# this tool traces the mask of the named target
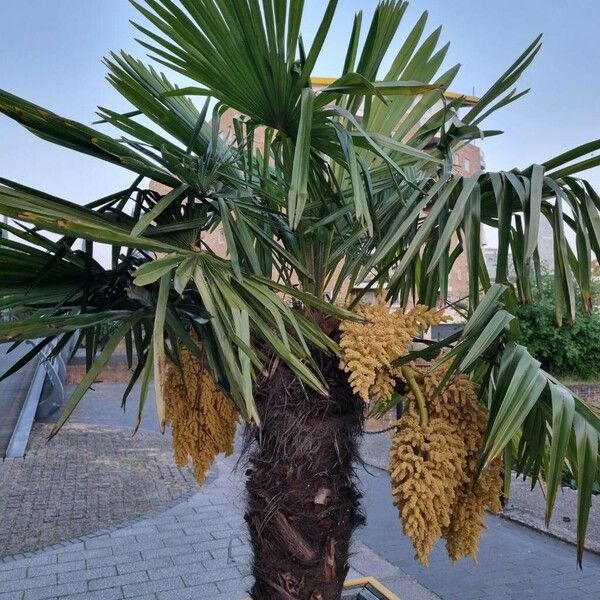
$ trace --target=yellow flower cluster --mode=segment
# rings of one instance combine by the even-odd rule
[[[478,547],[481,535],[485,527],[484,520],[486,508],[497,514],[501,509],[500,498],[502,483],[502,459],[497,457],[472,485],[473,472],[470,481],[462,484],[457,494],[452,520],[450,526],[444,534],[448,554],[454,563],[462,557],[469,556],[476,560]]]
[[[439,417],[444,419],[460,432],[466,446],[470,471],[475,470],[481,449],[481,440],[487,424],[487,411],[478,401],[476,385],[465,375],[455,376],[436,396],[436,392],[446,374],[449,364],[443,364],[425,374],[421,386],[427,402],[427,412],[432,417]],[[408,411],[416,411],[416,404],[411,393],[408,398]]]
[[[425,564],[436,541],[444,537],[449,555],[455,561],[466,555],[475,558],[484,522],[485,508],[498,512],[502,481],[502,459],[496,459],[478,477],[477,468],[488,417],[486,409],[478,403],[476,385],[465,375],[456,376],[437,393],[447,368],[442,365],[435,369],[421,372],[413,365],[409,368],[417,377],[409,383],[419,386],[429,421],[421,423],[421,411],[413,392],[408,394],[405,415],[400,419],[391,450],[389,467],[395,504],[399,510],[405,533],[411,538],[418,558]],[[371,398],[387,400],[392,394],[398,381],[404,379],[403,372],[393,366],[395,360],[408,354],[412,338],[419,332],[448,319],[441,312],[419,305],[408,311],[391,311],[382,302],[372,306],[361,306],[355,312],[365,320],[357,322],[346,321],[342,323],[340,345],[342,352],[341,368],[349,373],[349,381],[354,392],[367,403]]]
[[[349,374],[349,381],[354,392],[368,403],[371,397],[379,399],[388,399],[393,392],[396,375],[392,362],[407,354],[413,337],[419,332],[448,319],[441,311],[418,305],[406,312],[402,310],[391,311],[383,302],[375,305],[361,306],[355,311],[365,321],[343,321],[340,327],[341,333],[340,345],[342,353],[341,368]]]
[[[395,434],[390,456],[390,471],[394,504],[399,508],[405,534],[412,540],[417,556],[424,564],[428,565],[428,557],[436,541],[441,537],[444,530],[450,526],[452,511],[456,498],[456,481],[461,480],[465,454],[464,443],[449,424],[440,418],[431,419],[427,426],[421,426],[418,417],[411,414],[402,419],[402,428]]]
[[[202,483],[211,467],[217,454],[224,452],[227,456],[232,453],[237,420],[235,411],[231,404],[217,387],[213,378],[198,359],[185,346],[179,349],[181,368],[173,364],[169,364],[164,383],[164,393],[166,408],[166,422],[172,426],[172,441],[176,465],[181,468],[191,463],[194,475],[198,483]]]
[[[487,411],[478,403],[476,386],[464,375],[456,376],[436,395],[436,391],[446,371],[444,365],[432,371],[417,374],[429,418],[429,426],[423,426],[420,421],[418,403],[412,392],[407,395],[406,412],[398,423],[399,429],[394,438],[390,461],[395,502],[399,508],[405,531],[412,541],[419,559],[425,564],[430,551],[437,539],[444,538],[449,556],[454,562],[464,556],[470,556],[475,559],[481,534],[484,528],[484,516],[486,507],[496,512],[500,509],[502,459],[496,459],[477,478],[477,467],[487,420]],[[409,439],[421,440],[434,424],[446,441],[441,442],[461,465],[453,471],[439,469],[440,459],[430,460],[430,465],[420,467],[447,479],[444,484],[423,485],[422,476],[414,468],[415,459],[405,452],[399,454],[397,447]],[[408,525],[423,518],[424,510],[427,514],[428,530]],[[436,509],[432,510],[432,498],[436,493],[439,501]],[[407,496],[407,490],[414,490],[414,497]],[[435,490],[446,489],[445,496]],[[421,446],[414,444],[422,456]],[[443,432],[438,422],[445,423]]]

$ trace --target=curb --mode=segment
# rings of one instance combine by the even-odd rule
[[[497,514],[489,513],[504,520],[514,523],[522,527],[524,527],[530,530],[536,531],[548,537],[568,544],[574,547],[578,546],[577,545],[576,541],[567,535],[545,528],[524,520],[522,520],[515,516],[512,516],[503,512]],[[585,552],[600,556],[600,548],[585,548]]]

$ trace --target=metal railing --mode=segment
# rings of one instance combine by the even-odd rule
[[[72,348],[72,343],[67,344],[57,355],[50,356],[59,341],[55,340],[43,348],[37,356],[37,363],[31,383],[6,451],[6,458],[23,458],[26,452],[31,431],[36,415],[41,418],[47,417],[56,411],[63,404],[65,396],[64,383],[66,375],[66,362]],[[35,346],[38,340],[28,340],[24,342]]]

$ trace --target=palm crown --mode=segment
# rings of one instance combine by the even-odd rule
[[[575,288],[579,285],[587,309],[591,311],[591,255],[600,256],[600,196],[576,174],[599,163],[588,155],[600,147],[599,140],[522,170],[459,176],[451,172],[453,153],[465,143],[501,132],[484,130],[485,118],[524,95],[513,86],[541,48],[538,37],[471,108],[464,108],[464,99],[443,96],[460,68],[456,65],[440,73],[448,47],[439,45],[440,29],[424,37],[427,15],[420,17],[397,51],[386,74],[380,70],[408,4],[397,0],[380,1],[361,46],[362,16],[356,15],[340,77],[323,89],[313,89],[311,80],[338,2],[330,0],[312,44],[305,46],[300,35],[302,0],[145,0],[134,3],[144,18],[141,45],[150,52],[149,65],[122,52],[106,58],[109,81],[133,106],[124,114],[100,107],[100,122],[121,131],[120,138],[70,120],[0,90],[0,111],[42,138],[126,168],[137,175],[131,187],[82,207],[6,179],[0,179],[0,212],[14,219],[0,247],[2,282],[0,306],[16,318],[0,325],[0,334],[16,342],[35,337],[41,340],[11,372],[57,337],[56,353],[73,337],[86,342],[89,372],[69,400],[55,430],[59,429],[118,344],[124,340],[134,365],[131,385],[142,378],[141,413],[153,369],[160,375],[167,360],[178,361],[178,342],[198,355],[197,334],[210,372],[244,418],[258,420],[252,380],[265,369],[265,355],[276,354],[308,386],[327,394],[327,384],[312,357],[312,350],[339,352],[326,321],[357,318],[351,311],[367,289],[379,290],[391,302],[433,305],[447,302],[449,273],[459,254],[466,254],[469,274],[466,326],[459,333],[401,359],[405,363],[448,347],[451,373],[466,373],[480,384],[480,400],[491,412],[481,463],[505,453],[521,470],[546,479],[549,519],[565,461],[578,481],[580,556],[597,466],[600,419],[580,400],[543,370],[524,348],[515,343],[514,303],[531,299],[539,271],[537,244],[540,218],[553,226],[557,320],[575,318]],[[498,231],[498,261],[495,273],[487,273],[479,234],[484,223]],[[222,226],[229,258],[216,257],[202,236]],[[112,264],[107,268],[93,259],[94,242],[112,246]],[[228,108],[236,112],[230,137],[220,136],[220,118]],[[151,63],[180,74],[194,83],[180,89]],[[146,177],[171,189],[163,195],[141,186]],[[164,415],[160,377],[156,377],[159,412]],[[346,299],[344,291],[361,283],[361,291]],[[575,246],[567,242],[566,229],[574,232]],[[516,280],[508,281],[511,256]],[[107,335],[106,323],[117,324]]]

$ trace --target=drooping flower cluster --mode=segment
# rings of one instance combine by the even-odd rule
[[[371,398],[388,399],[392,394],[396,377],[393,361],[407,354],[413,337],[422,331],[434,325],[444,322],[448,319],[441,311],[418,305],[406,312],[401,309],[392,312],[383,302],[378,304],[361,306],[355,311],[365,321],[343,321],[340,328],[342,332],[340,343],[342,354],[341,368],[349,373],[349,381],[354,392],[368,403]]]
[[[169,364],[164,383],[164,393],[166,409],[166,422],[172,426],[172,441],[175,460],[178,467],[184,467],[190,463],[195,477],[199,484],[203,482],[217,454],[222,452],[229,456],[233,451],[233,445],[237,422],[236,413],[233,407],[216,385],[211,375],[203,366],[202,362],[183,346],[179,349],[181,367],[174,364]]]
[[[430,420],[429,426],[423,427],[418,418],[419,410],[417,400],[412,392],[407,395],[406,414],[398,421],[399,429],[394,438],[404,438],[429,429],[434,422],[441,421],[446,425],[446,446],[461,462],[460,467],[452,474],[447,470],[448,480],[445,484],[454,491],[446,496],[448,504],[431,517],[429,522],[434,524],[428,532],[413,531],[406,523],[403,489],[409,485],[410,473],[404,480],[397,477],[393,492],[403,520],[405,532],[411,537],[419,559],[426,564],[428,552],[424,555],[424,550],[431,549],[438,538],[444,538],[449,556],[455,562],[464,556],[476,557],[481,534],[485,527],[484,520],[486,507],[495,513],[500,510],[500,496],[502,488],[502,458],[497,458],[478,475],[478,465],[487,419],[487,410],[478,402],[476,385],[465,375],[456,376],[436,394],[446,370],[442,365],[437,369],[419,374],[419,384]],[[399,456],[392,450],[390,457],[390,470],[398,472]],[[421,500],[417,497],[412,504],[418,504]],[[432,493],[422,491],[421,496]]]
[[[424,564],[428,564],[428,557],[434,545],[450,525],[457,492],[456,482],[462,479],[466,451],[462,440],[448,423],[438,418],[431,419],[427,426],[421,426],[418,417],[411,414],[402,419],[402,428],[395,434],[390,455],[390,472],[394,502],[400,512],[405,532],[413,542],[417,556]]]
[[[503,463],[501,458],[497,458],[473,482],[475,473],[471,473],[471,478],[466,477],[457,494],[452,518],[450,526],[444,533],[448,553],[453,562],[468,556],[476,560],[480,538],[485,526],[485,512],[486,508],[495,513],[501,511],[500,497],[502,485],[502,473]]]
[[[393,362],[409,353],[412,340],[418,333],[447,320],[442,312],[418,306],[408,311],[390,311],[388,307],[380,303],[373,306],[362,306],[356,311],[365,321],[345,321],[341,327],[342,368],[349,373],[348,379],[354,392],[366,401],[388,399],[400,382],[412,391],[405,396],[405,413],[399,421],[391,449],[389,465],[394,503],[398,507],[404,530],[413,543],[418,558],[425,564],[434,545],[440,538],[445,539],[448,553],[453,562],[466,555],[475,558],[484,523],[485,508],[498,512],[500,506],[502,459],[496,459],[479,474],[478,467],[488,416],[487,410],[479,403],[476,385],[465,375],[456,376],[439,389],[448,367],[441,364],[432,369],[419,368],[413,365],[396,368]]]

